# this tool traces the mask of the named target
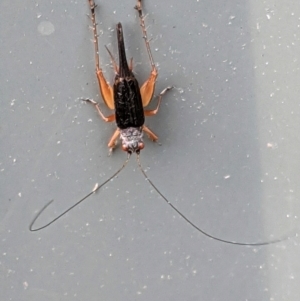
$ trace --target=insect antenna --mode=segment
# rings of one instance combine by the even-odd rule
[[[96,184],[93,190],[80,200],[63,212],[51,221],[46,224],[45,225],[38,228],[33,229],[33,226],[36,221],[39,217],[45,210],[53,201],[54,200],[52,200],[45,205],[38,213],[33,220],[29,226],[29,230],[32,232],[38,231],[43,229],[49,226],[59,219],[74,208],[81,203],[98,190],[105,185],[114,178],[124,169],[128,162],[130,158],[130,154],[128,154],[128,156],[126,160],[120,168],[109,178],[100,185]]]
[[[212,239],[228,244],[243,246],[261,246],[273,244],[281,242],[290,238],[290,236],[286,236],[279,239],[276,239],[264,242],[250,243],[246,243],[226,240],[213,236],[212,235],[205,232],[192,222],[182,213],[165,197],[153,183],[149,178],[143,168],[140,161],[139,154],[137,154],[137,162],[140,169],[145,178],[154,189],[163,199],[170,207],[174,210],[188,223],[194,228],[201,233],[206,236]]]

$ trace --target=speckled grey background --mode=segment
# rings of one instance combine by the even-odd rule
[[[155,300],[236,301],[281,300],[298,301],[300,275],[299,238],[295,237],[276,245],[254,248],[228,245],[208,239],[190,226],[167,205],[143,178],[133,158],[119,177],[51,227],[36,233],[28,232],[28,226],[38,210],[51,199],[55,200],[37,223],[44,224],[90,191],[97,182],[101,183],[120,167],[126,156],[120,149],[116,150],[112,157],[107,157],[107,142],[115,128],[113,124],[105,124],[97,115],[93,107],[79,101],[79,97],[92,97],[99,101],[99,92],[94,71],[94,60],[87,1],[14,1],[2,0],[0,4],[1,75],[0,232],[0,300],[22,301],[59,300]],[[220,238],[245,242],[258,242],[280,237],[291,231],[297,235],[299,223],[299,167],[300,91],[299,52],[300,5],[295,1],[222,1],[218,0],[156,1],[145,0],[144,10],[148,15],[149,34],[153,39],[151,46],[159,71],[156,93],[171,84],[176,88],[166,95],[158,115],[147,119],[147,124],[159,135],[161,146],[146,139],[146,147],[141,154],[142,163],[151,179],[168,199],[202,229]],[[137,78],[142,82],[148,77],[150,67],[134,7],[135,1],[100,1],[97,13],[99,26],[101,63],[108,79],[112,80],[113,74],[104,44],[116,54],[115,23],[122,21],[129,58],[133,56]]]

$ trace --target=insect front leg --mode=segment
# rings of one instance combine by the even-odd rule
[[[109,153],[108,155],[110,156],[113,150],[116,146],[117,144],[117,140],[120,135],[120,130],[117,128],[111,138],[108,144],[109,149]]]
[[[148,136],[152,141],[156,142],[158,140],[158,136],[151,130],[146,126],[144,125],[142,129]]]
[[[156,115],[159,109],[161,103],[162,97],[165,93],[173,88],[173,87],[170,86],[166,88],[159,94],[158,99],[157,105],[155,109],[153,110],[144,110],[145,117],[146,116],[151,116]]]
[[[166,92],[173,88],[173,87],[170,86],[166,88],[159,94],[158,99],[158,101],[156,109],[152,110],[145,110],[144,112],[145,116],[151,116],[156,115],[159,109],[162,97]],[[143,125],[143,130],[148,136],[152,141],[156,141],[158,140],[158,136],[151,131],[148,127],[144,126]]]
[[[159,94],[158,99],[157,105],[155,109],[151,110],[144,110],[145,117],[146,116],[151,116],[156,115],[159,109],[161,103],[162,97],[165,93],[173,88],[174,87],[170,86],[166,88]],[[148,136],[151,140],[155,142],[158,140],[158,136],[151,130],[146,126],[144,125],[142,129]]]
[[[82,99],[82,100],[90,103],[94,105],[98,112],[101,118],[106,122],[110,122],[115,121],[115,114],[110,115],[107,117],[104,115],[99,106],[99,105],[100,104],[95,101],[91,99]]]
[[[113,114],[107,117],[103,114],[97,102],[91,99],[81,99],[87,102],[89,102],[95,106],[101,118],[106,122],[110,122],[115,121],[115,114]],[[117,129],[112,136],[108,144],[109,152],[108,156],[109,155],[111,155],[111,154],[117,143],[116,143],[118,136],[119,138],[120,133],[119,129]]]

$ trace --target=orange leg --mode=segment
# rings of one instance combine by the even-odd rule
[[[111,154],[113,150],[117,143],[117,138],[118,138],[120,134],[120,130],[118,129],[116,129],[116,130],[112,136],[108,144],[109,150],[109,155]]]
[[[111,86],[109,85],[104,76],[101,68],[97,68],[96,71],[97,76],[101,94],[103,100],[109,109],[114,110],[114,101],[113,90]]]
[[[166,92],[173,88],[173,87],[170,86],[166,88],[159,94],[158,99],[158,101],[156,109],[152,110],[145,110],[144,112],[145,116],[151,116],[156,115],[159,109],[161,103],[162,97]]]
[[[143,107],[146,107],[150,102],[153,96],[155,88],[155,85],[158,74],[157,70],[154,67],[151,72],[149,77],[141,87],[140,90],[141,95],[142,99]]]
[[[95,106],[98,112],[102,119],[106,122],[111,122],[115,120],[115,114],[113,114],[107,117],[104,115],[99,107],[99,104],[93,100],[89,99],[82,99],[85,101],[89,102]],[[111,154],[113,150],[117,143],[116,142],[117,139],[120,134],[120,133],[119,129],[116,129],[116,130],[109,141],[108,145],[109,149],[109,155]]]
[[[170,86],[166,88],[159,94],[158,99],[158,101],[156,109],[152,110],[145,110],[144,112],[145,116],[151,116],[156,115],[159,109],[161,103],[162,97],[166,92],[173,88],[173,87]],[[153,133],[148,127],[144,126],[143,127],[143,131],[148,135],[151,140],[156,141],[158,140],[158,136]]]
[[[143,128],[143,130],[148,136],[152,141],[156,141],[158,140],[158,136],[151,131],[148,127],[144,125]]]
[[[95,106],[101,118],[106,122],[111,122],[115,120],[115,114],[113,114],[107,117],[103,114],[100,108],[98,103],[95,101],[91,99],[81,99],[88,102],[89,102]]]

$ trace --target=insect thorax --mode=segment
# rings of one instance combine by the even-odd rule
[[[123,150],[125,150],[130,153],[139,152],[143,145],[143,134],[142,127],[131,127],[124,129],[120,129],[120,138],[122,142],[122,146]]]

